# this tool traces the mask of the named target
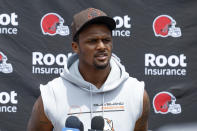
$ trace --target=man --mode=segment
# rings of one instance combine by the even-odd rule
[[[72,49],[76,53],[69,57],[64,70],[60,77],[55,79],[44,86],[40,85],[41,95],[35,103],[28,125],[28,131],[49,131],[53,130],[57,131],[61,131],[65,126],[66,119],[70,116],[77,116],[83,124],[84,128],[84,131],[91,129],[91,121],[94,116],[102,116],[104,119],[104,130],[119,131],[147,131],[149,108],[150,108],[148,95],[144,89],[144,83],[140,82],[136,79],[129,76],[124,67],[120,62],[118,57],[112,54],[112,31],[116,25],[113,19],[100,10],[92,8],[89,8],[74,15],[72,26],[72,36],[73,40],[72,45]]]

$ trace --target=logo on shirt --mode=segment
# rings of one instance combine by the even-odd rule
[[[113,121],[107,118],[104,118],[104,131],[115,131],[113,125]]]
[[[125,107],[124,102],[106,102],[108,103],[100,104],[93,104],[94,107],[100,107],[101,112],[103,109],[104,113],[105,111],[108,112],[120,111],[124,111],[125,109]]]
[[[68,114],[69,115],[75,115],[79,117],[80,115],[81,113],[82,115],[82,108],[80,106],[76,105],[72,105],[69,107]]]
[[[89,108],[81,107],[77,105],[71,105],[68,111],[68,114],[66,115],[78,115],[78,116],[82,114],[91,113],[96,113],[111,112],[116,112],[125,111],[125,107],[124,102],[107,102],[109,103],[100,104],[102,103],[97,103],[93,104],[93,106],[92,110],[93,108],[92,112]]]

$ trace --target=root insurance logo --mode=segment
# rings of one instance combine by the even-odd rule
[[[2,13],[4,14],[0,14],[0,34],[4,34],[15,35],[18,33],[17,25],[18,27],[18,15],[15,13],[8,14],[6,13]]]
[[[187,66],[187,62],[186,61],[187,57],[183,54],[177,55],[171,55],[167,57],[168,56],[162,55],[158,55],[158,56],[154,54],[150,53],[146,54],[145,55],[145,75],[151,75],[168,76],[186,76],[187,70],[186,71]]]
[[[32,73],[35,74],[58,74],[62,73],[64,69],[64,65],[67,60],[67,56],[64,54],[59,54],[55,55],[51,53],[47,53],[45,54],[41,52],[32,52]]]
[[[126,15],[122,17],[120,16],[116,16],[112,18],[115,20],[116,24],[116,29],[112,31],[112,35],[115,36],[125,37],[129,37],[131,34],[131,29],[130,31],[131,27],[131,18],[127,15]]]
[[[9,92],[0,92],[0,112],[17,112],[17,106],[18,102],[17,97],[17,93],[15,91],[11,91]]]

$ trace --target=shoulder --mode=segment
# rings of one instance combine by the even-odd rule
[[[62,77],[58,77],[48,82],[45,86],[51,86],[51,87],[55,85],[57,85],[55,86],[62,84],[63,80]]]
[[[127,83],[128,81],[131,85],[132,83],[132,86],[137,86],[144,87],[145,86],[144,81],[140,81],[136,78],[132,77],[130,77],[127,79]]]
[[[125,82],[127,89],[128,90],[130,90],[130,92],[135,92],[136,93],[137,91],[137,94],[134,95],[137,95],[142,99],[144,91],[145,85],[144,81],[139,81],[138,79],[131,77],[129,77]]]
[[[42,85],[41,83],[40,88],[41,94],[43,101],[45,101],[43,97],[43,96],[50,97],[54,95],[55,94],[53,94],[55,90],[59,89],[59,86],[60,88],[63,82],[62,78],[61,77],[57,77],[59,78],[56,78],[50,81],[45,85]]]

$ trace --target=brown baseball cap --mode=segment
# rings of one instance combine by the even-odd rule
[[[92,8],[88,8],[84,10],[82,10],[82,11],[78,13],[73,16],[73,21],[71,25],[72,31],[72,39],[74,40],[77,34],[85,27],[90,24],[97,23],[101,23],[105,24],[112,30],[116,28],[116,24],[114,19],[108,16],[107,15],[107,14],[102,11],[98,9]]]

